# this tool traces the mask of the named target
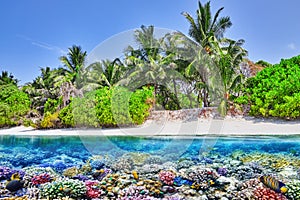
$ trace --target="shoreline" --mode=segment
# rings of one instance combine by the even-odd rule
[[[78,136],[98,135],[109,136],[287,136],[294,135],[292,136],[300,135],[300,121],[290,121],[267,119],[246,117],[234,118],[228,117],[222,120],[209,118],[210,119],[201,119],[189,121],[176,120],[172,121],[166,120],[156,121],[152,120],[148,120],[142,125],[136,127],[95,129],[87,128],[89,129],[79,128],[53,129],[40,130],[29,127],[20,126],[4,129],[0,129],[0,135],[30,135],[35,136],[42,135],[65,136],[69,135]]]

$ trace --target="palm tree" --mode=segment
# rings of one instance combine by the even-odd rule
[[[93,63],[86,68],[87,72],[87,83],[85,87],[87,91],[88,90],[94,89],[105,86],[111,87],[118,83],[121,79],[125,71],[125,69],[122,62],[121,62],[119,58],[117,58],[113,61],[107,60],[100,61],[102,62],[97,62]]]
[[[87,56],[87,52],[82,50],[80,46],[73,45],[69,50],[67,56],[62,56],[61,55],[60,60],[64,65],[66,72],[65,78],[64,78],[63,82],[69,82],[73,84],[78,89],[79,89],[84,85],[82,85],[80,73],[81,73]]]
[[[221,114],[224,115],[226,114],[230,96],[235,90],[237,88],[241,85],[244,78],[240,68],[240,64],[248,53],[242,46],[245,41],[241,39],[236,41],[230,39],[224,38],[220,41],[216,41],[218,40],[211,41],[215,51],[215,57],[214,61],[215,61],[219,71],[222,83],[222,87],[221,90],[224,97],[221,101],[220,106]]]
[[[44,104],[47,100],[49,98],[53,99],[57,99],[59,96],[59,87],[55,85],[56,81],[56,77],[59,77],[64,75],[65,70],[63,68],[53,69],[49,68],[51,67],[47,67],[43,68],[40,68],[41,74],[33,80],[33,82],[26,83],[22,88],[22,90],[28,94],[31,97],[32,101],[32,107],[36,109],[37,108],[42,108]]]
[[[136,53],[135,57],[139,57],[142,60],[147,62],[151,62],[150,61],[148,57],[150,56],[155,59],[156,57],[159,53],[160,45],[158,39],[155,38],[154,33],[154,27],[155,26],[151,25],[147,27],[143,25],[142,25],[140,30],[136,30],[135,33],[135,39],[136,41],[139,45],[139,49],[136,51],[134,52]]]
[[[84,64],[87,56],[87,52],[82,50],[80,46],[73,45],[72,47],[68,49],[69,51],[67,55],[68,56],[62,56],[60,57],[60,61],[64,64],[65,70],[65,75],[56,77],[56,85],[61,87],[60,88],[60,95],[62,96],[63,106],[64,108],[70,100],[71,97],[79,96],[83,96],[83,93],[81,89],[82,89],[85,83],[85,78],[86,78],[85,74],[86,72],[84,69]]]
[[[215,51],[213,47],[212,41],[219,41],[224,35],[226,29],[230,28],[232,24],[229,16],[223,17],[219,17],[220,13],[225,7],[219,8],[214,17],[211,12],[210,1],[203,5],[202,5],[200,1],[198,3],[197,15],[195,19],[187,12],[182,13],[190,24],[189,35],[194,39],[195,43],[199,46],[196,54],[198,58],[193,61],[186,70],[186,75],[197,83],[195,85],[199,92],[199,97],[202,99],[204,107],[210,106],[209,93],[213,92],[208,90],[212,87],[216,87],[209,84],[211,77],[206,77],[209,76],[209,71],[214,71],[214,69],[204,69],[209,65],[204,64],[202,60],[209,60],[206,58],[202,58],[207,56],[203,54],[203,49],[210,55],[213,60]]]
[[[222,38],[226,30],[232,26],[232,24],[229,16],[219,18],[219,16],[224,7],[223,7],[219,9],[218,10],[214,16],[212,16],[210,4],[210,0],[206,4],[202,5],[200,1],[198,3],[197,15],[195,19],[193,19],[193,18],[189,13],[185,12],[182,13],[189,22],[190,24],[189,34],[195,41],[209,52],[210,45],[209,40],[210,37],[216,37],[218,40]]]
[[[4,85],[9,84],[17,85],[18,81],[18,80],[14,78],[14,77],[10,72],[10,74],[6,71],[2,71],[1,75],[0,76],[0,85]]]

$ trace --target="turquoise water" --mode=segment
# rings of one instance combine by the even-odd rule
[[[95,181],[94,173],[101,169],[109,170],[109,173],[127,176],[135,185],[136,181],[130,173],[136,170],[140,178],[160,181],[164,184],[162,180],[158,180],[158,173],[163,170],[167,171],[171,169],[182,182],[193,184],[194,178],[189,178],[186,171],[197,169],[199,173],[209,169],[218,177],[222,176],[235,179],[242,184],[250,180],[254,180],[263,175],[270,175],[287,183],[294,184],[294,181],[299,179],[300,157],[300,137],[289,137],[285,136],[279,137],[176,137],[168,137],[100,136],[16,136],[1,135],[0,140],[0,180],[7,181],[10,177],[4,175],[4,169],[24,171],[29,174],[28,168],[32,168],[37,171],[29,176],[38,175],[41,168],[51,168],[57,176],[66,177],[65,171],[70,168],[82,169],[89,164],[90,169],[80,173],[90,180]],[[161,196],[154,196],[157,194],[148,192],[152,199],[158,198],[179,199],[193,199],[176,189],[177,185],[167,185],[177,191],[173,194],[166,192],[161,188]],[[244,191],[240,190],[227,192],[224,185],[210,186],[214,189],[193,189],[197,192],[203,190],[201,194],[214,195],[213,191],[219,191],[222,186],[223,195],[239,195]],[[28,195],[31,186],[24,186],[18,194],[9,192],[1,187],[0,197],[6,197]],[[255,196],[256,187],[249,190]],[[116,196],[110,199],[130,199]],[[108,194],[102,191],[102,196],[104,200]],[[208,181],[218,182],[217,177]],[[105,180],[104,176],[96,181]],[[41,190],[39,195],[46,195]],[[190,189],[191,185],[187,185],[187,190]],[[171,197],[175,194],[180,196]],[[125,185],[123,190],[127,191]],[[85,199],[83,197],[74,199]],[[286,199],[281,197],[277,199]],[[225,196],[230,199],[230,196]]]
[[[269,153],[277,153],[295,156],[299,156],[300,152],[300,137],[219,137],[143,137],[113,136],[109,137],[105,136],[42,136],[9,136],[1,135],[0,154],[1,156],[0,165],[7,162],[14,167],[25,167],[34,164],[40,164],[63,155],[79,162],[85,162],[91,155],[110,155],[116,159],[126,153],[131,152],[148,153],[153,155],[166,157],[169,153],[179,158],[194,158],[200,156],[204,153],[207,154],[229,156],[235,151],[239,150],[249,154],[254,152]]]

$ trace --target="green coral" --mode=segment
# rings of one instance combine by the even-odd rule
[[[300,181],[294,181],[292,182],[291,182],[286,185],[288,189],[287,193],[286,194],[287,197],[292,200],[296,200],[300,199]]]
[[[57,199],[59,199],[63,197],[68,197],[77,199],[85,197],[86,193],[87,190],[85,185],[84,182],[78,180],[68,179],[60,179],[53,182],[43,184],[41,187],[40,193],[42,198]]]

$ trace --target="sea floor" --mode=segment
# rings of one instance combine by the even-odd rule
[[[227,137],[173,137],[168,136],[160,137],[150,136],[146,137],[122,136],[20,136],[2,135],[0,149],[0,199],[107,199],[130,200],[154,199],[177,200],[201,199],[205,200],[272,199],[300,199],[300,137],[294,136]]]

